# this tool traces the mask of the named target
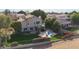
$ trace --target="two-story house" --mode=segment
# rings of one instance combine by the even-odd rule
[[[27,15],[24,17],[19,17],[18,21],[20,21],[21,22],[22,32],[26,32],[35,33],[38,31],[42,24],[42,20],[41,17],[37,17],[33,15],[29,15],[31,14]],[[23,15],[22,14],[22,16],[23,16]]]
[[[52,18],[56,18],[56,21],[60,23],[59,24],[64,28],[68,28],[71,27],[71,21],[68,19],[70,19],[67,14],[61,13],[56,13],[52,14],[48,14],[47,17]]]

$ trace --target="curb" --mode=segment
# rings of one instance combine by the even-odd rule
[[[45,42],[36,43],[28,44],[20,45],[15,47],[5,48],[3,49],[19,49],[30,48],[36,46],[38,46],[44,44],[50,44],[52,42],[47,41]]]
[[[22,49],[26,48],[27,49],[32,47],[41,45],[54,43],[57,42],[62,41],[61,38],[60,40],[54,41],[48,41],[36,43],[27,44],[21,45],[14,47],[2,48],[3,49]]]

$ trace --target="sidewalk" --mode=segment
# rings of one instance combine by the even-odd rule
[[[50,44],[51,42],[47,41],[46,42],[32,43],[32,44],[24,44],[24,45],[19,45],[20,46],[12,47],[12,48],[7,48],[7,49],[24,49],[24,48],[32,48],[36,46],[40,46],[40,45],[47,45],[47,44]],[[5,49],[6,49],[6,48]]]

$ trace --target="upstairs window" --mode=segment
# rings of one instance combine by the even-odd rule
[[[41,21],[37,21],[36,24],[39,24],[40,22]]]
[[[59,16],[59,18],[66,18],[66,16]]]
[[[30,24],[28,23],[26,23],[26,26]]]

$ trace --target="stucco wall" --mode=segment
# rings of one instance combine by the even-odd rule
[[[24,28],[27,28],[27,31],[31,30],[28,28],[33,27],[34,29],[35,26],[40,27],[40,26],[42,23],[42,19],[38,17],[34,17],[36,16],[33,17],[28,19],[22,22],[21,21],[22,27],[22,33],[24,30]],[[40,23],[38,24],[35,23],[38,21],[40,21]]]

